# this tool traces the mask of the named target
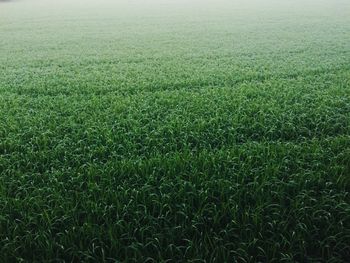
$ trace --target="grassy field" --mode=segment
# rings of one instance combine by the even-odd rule
[[[186,0],[81,1],[18,0],[0,2],[0,262],[348,262],[350,254],[350,2],[346,0],[285,0],[213,1]]]

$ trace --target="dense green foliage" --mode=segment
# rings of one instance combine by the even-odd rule
[[[25,0],[0,3],[0,262],[112,262],[116,261],[139,262],[184,261],[205,262],[346,262],[350,256],[350,3],[341,0],[327,1],[208,1],[179,1],[115,3],[107,0],[96,2]]]

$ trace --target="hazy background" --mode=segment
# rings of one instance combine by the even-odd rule
[[[32,47],[42,47],[57,46],[57,43],[74,42],[87,48],[92,48],[90,40],[100,39],[102,46],[113,44],[124,45],[126,40],[135,40],[133,47],[139,46],[138,40],[157,41],[169,46],[171,41],[186,42],[188,48],[212,45],[213,48],[224,45],[229,49],[244,49],[244,44],[255,42],[258,48],[270,48],[274,51],[287,41],[292,41],[291,45],[306,47],[318,41],[318,37],[322,34],[330,33],[328,41],[334,41],[334,45],[346,45],[349,39],[349,30],[350,26],[350,2],[346,0],[243,0],[238,1],[212,0],[116,0],[9,0],[0,5],[0,33],[12,32],[0,39],[1,45],[10,45],[15,49],[19,47],[23,48],[22,41],[31,41]],[[328,44],[322,40],[319,45]],[[152,43],[147,43],[147,47],[152,47]],[[270,42],[276,43],[272,48]],[[220,43],[217,42],[220,37]]]
[[[128,62],[132,59],[148,60],[147,67],[156,70],[162,70],[166,76],[171,75],[185,80],[196,72],[208,75],[229,74],[247,74],[252,71],[264,74],[290,74],[292,68],[296,73],[311,69],[329,69],[349,62],[350,52],[350,0],[251,0],[245,1],[205,0],[134,0],[130,1],[92,0],[15,0],[0,3],[0,67],[32,66],[41,68],[53,64],[69,64],[74,68],[77,61],[88,64],[97,60],[111,63]],[[100,66],[100,71],[122,74],[123,78],[127,78],[130,69],[135,69],[141,82],[150,81],[150,74],[145,71],[145,66],[128,63],[127,72],[121,73],[122,65],[114,71]],[[90,74],[86,71],[79,69],[80,74]]]

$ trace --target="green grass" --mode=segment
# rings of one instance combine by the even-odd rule
[[[346,0],[244,1],[111,1],[64,1],[18,0],[0,2],[0,262],[347,262],[350,256],[350,4]]]

